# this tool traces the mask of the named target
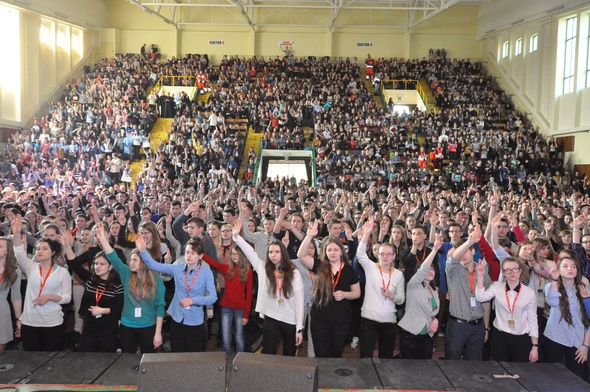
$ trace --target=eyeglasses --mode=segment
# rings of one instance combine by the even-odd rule
[[[507,268],[502,270],[504,271],[502,272],[507,273],[513,273],[518,272],[522,269],[520,268]]]
[[[377,254],[381,257],[392,257],[396,254],[392,253],[379,253]]]
[[[231,233],[231,230],[221,230],[221,233]]]
[[[233,256],[239,256],[239,253],[233,252],[231,252],[230,255]]]

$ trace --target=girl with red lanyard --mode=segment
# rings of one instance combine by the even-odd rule
[[[405,301],[404,276],[402,272],[394,267],[396,255],[392,245],[386,242],[380,245],[377,255],[378,263],[372,262],[368,257],[366,251],[375,218],[371,217],[363,226],[363,233],[357,251],[357,259],[365,271],[366,280],[365,287],[365,296],[361,312],[360,339],[360,358],[372,358],[377,340],[379,345],[378,358],[393,358],[393,353],[397,329],[396,305],[400,305]]]
[[[15,254],[21,270],[26,274],[28,281],[25,297],[24,308],[21,318],[22,325],[21,330],[22,343],[26,351],[62,351],[64,342],[65,330],[61,304],[66,304],[71,301],[72,285],[72,280],[66,268],[61,267],[56,264],[57,258],[61,255],[62,247],[59,242],[48,239],[41,239],[36,243],[34,261],[27,257],[26,250],[21,237],[22,221],[18,214],[11,225],[13,236]]]
[[[495,298],[495,317],[491,334],[492,343],[491,350],[492,358],[497,361],[518,362],[537,362],[539,354],[538,347],[537,297],[535,290],[521,283],[521,275],[525,266],[519,259],[507,256],[502,263],[502,271],[506,282],[494,282],[488,289],[484,289],[484,278],[486,271],[483,259],[476,265],[477,277],[477,284],[475,292],[476,298],[479,302],[486,302]]]
[[[97,253],[92,263],[90,270],[84,268],[82,264],[85,259],[76,257],[72,249],[74,241],[70,233],[66,232],[62,239],[68,265],[81,280],[85,282],[85,288],[82,298],[79,312],[84,322],[80,343],[80,352],[116,352],[119,333],[119,323],[124,301],[124,290],[118,274],[114,269],[104,252]]]
[[[332,236],[328,236],[323,241],[319,264],[312,289],[312,306],[310,314],[312,320],[311,331],[316,358],[341,358],[348,334],[352,316],[350,302],[360,297],[361,293],[360,284],[356,273],[348,261],[348,256],[343,246],[342,239]]]
[[[296,346],[300,345],[303,340],[304,300],[303,285],[300,272],[292,265],[288,252],[282,242],[275,240],[269,244],[266,261],[261,260],[253,249],[239,234],[242,228],[242,219],[235,219],[233,233],[233,239],[237,246],[243,251],[259,278],[259,284],[256,309],[264,319],[263,334],[263,354],[276,354],[281,337],[283,341],[283,356],[296,356]]]

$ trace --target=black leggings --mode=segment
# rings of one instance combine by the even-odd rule
[[[156,324],[152,326],[143,328],[132,328],[122,325],[120,328],[120,340],[122,351],[125,353],[136,353],[138,346],[142,354],[145,353],[155,353],[155,349],[153,343],[153,339],[155,334]]]

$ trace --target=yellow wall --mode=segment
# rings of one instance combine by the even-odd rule
[[[472,23],[457,23],[456,20],[467,21],[477,20],[478,7],[470,5],[453,7],[420,24],[409,31],[390,28],[393,19],[406,21],[408,13],[400,12],[342,10],[336,22],[348,27],[337,27],[331,30],[326,27],[305,27],[301,25],[318,23],[329,24],[330,18],[329,10],[316,9],[312,10],[256,9],[256,20],[272,25],[253,28],[244,24],[244,18],[235,7],[206,8],[190,13],[188,8],[180,7],[177,12],[183,13],[183,22],[194,23],[198,25],[181,25],[179,30],[134,5],[118,0],[107,0],[106,4],[110,15],[108,27],[116,32],[106,34],[108,39],[101,37],[101,47],[106,44],[107,52],[138,52],[143,43],[158,45],[164,59],[189,53],[207,53],[213,62],[218,62],[223,55],[256,56],[272,56],[283,55],[278,45],[279,41],[293,41],[292,54],[296,56],[314,56],[357,57],[363,60],[369,52],[373,57],[396,57],[413,58],[427,56],[429,48],[445,48],[451,57],[482,58],[482,44],[474,38],[478,27]],[[370,29],[354,27],[370,21],[373,25],[384,27]],[[210,45],[209,41],[223,41],[223,45]],[[370,43],[370,47],[356,45],[358,43]],[[205,23],[216,23],[220,26],[210,26]],[[166,10],[161,10],[162,15],[167,16]],[[288,27],[278,25],[292,23]]]

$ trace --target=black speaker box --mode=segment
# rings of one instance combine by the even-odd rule
[[[229,392],[263,392],[270,391],[293,392],[310,392],[317,391],[317,375],[318,367],[317,360],[310,358],[301,358],[240,352],[234,359],[229,380]]]
[[[165,391],[184,392],[205,391],[210,392],[225,391],[226,373],[226,356],[224,352],[211,352],[209,353],[170,353],[144,354],[139,367],[139,375],[138,392],[158,392]]]

